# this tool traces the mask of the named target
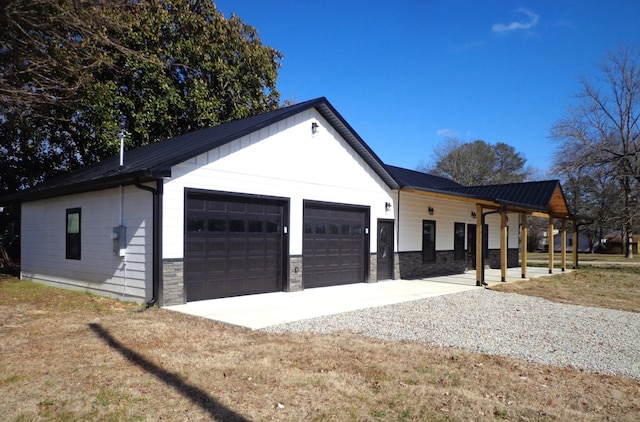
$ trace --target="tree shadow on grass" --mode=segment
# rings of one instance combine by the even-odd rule
[[[104,328],[98,324],[94,323],[89,323],[89,328],[107,343],[112,348],[118,352],[125,358],[132,363],[139,366],[147,372],[156,377],[198,406],[207,412],[213,419],[223,421],[242,422],[250,420],[223,405],[199,388],[189,384],[176,374],[171,373],[155,364],[136,352],[130,349],[119,342]]]

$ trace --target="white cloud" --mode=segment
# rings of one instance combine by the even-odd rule
[[[458,137],[459,135],[459,133],[453,130],[446,128],[441,128],[443,129],[438,129],[436,132],[437,136],[448,137]]]
[[[527,9],[522,8],[517,10],[517,12],[526,14],[530,20],[524,22],[516,21],[511,22],[506,24],[502,23],[494,24],[492,27],[492,32],[501,33],[518,30],[524,30],[532,28],[538,24],[539,19],[539,15]]]
[[[465,132],[461,132],[457,131],[447,128],[441,128],[436,131],[436,135],[444,138],[469,139],[472,137],[472,133],[469,129]]]

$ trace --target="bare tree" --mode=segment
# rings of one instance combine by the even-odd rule
[[[607,176],[614,179],[620,188],[619,206],[610,208],[610,211],[622,230],[625,241],[625,255],[632,258],[631,240],[634,221],[633,215],[636,211],[637,191],[640,181],[640,48],[622,47],[607,54],[599,67],[599,74],[593,78],[581,78],[581,90],[576,96],[576,102],[568,111],[567,116],[559,120],[551,129],[551,136],[559,142],[560,150],[555,161],[556,171],[565,175],[586,174],[605,171]]]
[[[511,146],[500,142],[494,145],[481,140],[466,143],[456,138],[449,138],[434,148],[434,165],[430,166],[423,162],[417,166],[417,170],[446,177],[466,186],[488,184],[494,184],[520,182],[526,179],[527,173],[525,167],[526,160]]]

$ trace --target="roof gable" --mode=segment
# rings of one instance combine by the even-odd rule
[[[28,190],[5,198],[24,201],[117,186],[123,184],[148,181],[164,177],[171,177],[171,167],[213,149],[217,148],[242,137],[314,107],[336,130],[386,184],[393,189],[398,187],[396,181],[389,173],[380,159],[329,102],[326,98],[322,97],[272,111],[192,132],[124,152],[124,166],[119,167],[119,157],[111,157],[99,163],[85,167],[51,180]]]
[[[526,182],[494,185],[461,187],[451,188],[447,189],[448,191],[470,196],[478,197],[516,208],[524,208],[548,213],[554,216],[563,217],[568,217],[570,214],[565,198],[558,180],[550,180],[546,181]]]

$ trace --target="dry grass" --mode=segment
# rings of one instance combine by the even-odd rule
[[[621,254],[613,254],[579,253],[578,260],[580,264],[590,265],[595,262],[601,263],[605,263],[605,265],[613,266],[617,266],[617,264],[631,264],[640,265],[640,256],[635,253],[633,258],[627,258]],[[534,252],[536,253],[528,253],[528,260],[548,262],[548,253]],[[554,262],[560,262],[561,258],[561,254],[558,252],[554,252]],[[572,256],[571,252],[567,252],[566,258],[568,263],[571,263]]]
[[[637,420],[640,409],[640,381],[529,363],[520,360],[476,354],[454,349],[435,348],[416,343],[382,342],[346,333],[327,336],[305,334],[275,335],[236,328],[159,309],[141,312],[138,306],[84,294],[64,291],[13,279],[0,279],[0,419],[9,421],[74,420],[134,421],[151,420],[257,420],[310,421],[515,420],[534,421],[557,420]]]
[[[527,281],[517,281],[494,285],[492,290],[530,295],[544,298],[556,302],[615,309],[633,312],[640,312],[640,267],[628,267],[612,269],[606,269],[586,266],[577,271],[562,275],[560,274]]]

